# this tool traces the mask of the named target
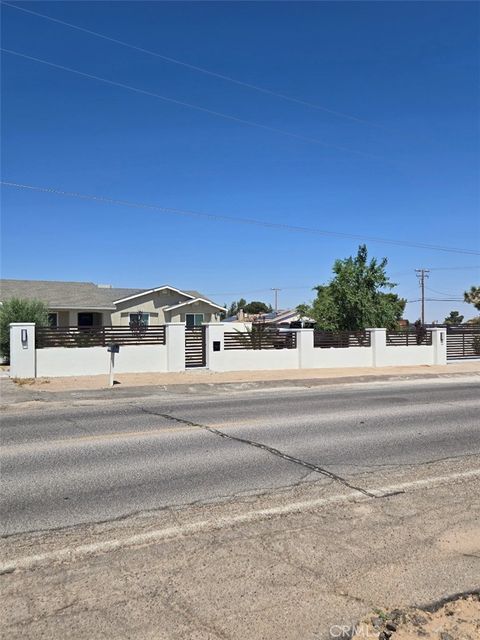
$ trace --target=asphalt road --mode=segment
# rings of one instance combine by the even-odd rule
[[[83,407],[57,406],[34,411],[16,410],[2,415],[2,535],[115,519],[147,510],[264,491],[320,479],[349,484],[361,491],[368,488],[368,471],[396,469],[406,465],[419,465],[445,459],[467,457],[480,452],[480,398],[478,382],[418,382],[352,385],[340,388],[289,389],[219,395],[132,399],[131,404],[101,403]]]

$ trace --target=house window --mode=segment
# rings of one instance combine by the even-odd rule
[[[204,316],[203,312],[198,314],[186,314],[185,319],[186,317],[186,324],[187,328],[191,328],[197,326],[201,326],[204,320]]]
[[[139,313],[129,313],[129,323],[131,328],[136,328],[147,327],[149,324],[149,313],[137,312]]]
[[[58,327],[58,313],[54,312],[50,312],[52,313],[48,313],[48,325],[51,327]]]
[[[93,326],[93,313],[89,312],[80,312],[82,313],[78,313],[78,326],[81,327],[89,327]]]

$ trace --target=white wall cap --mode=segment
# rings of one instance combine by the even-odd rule
[[[29,326],[34,326],[37,324],[33,322],[19,322],[17,323],[10,323],[9,325],[10,327],[15,326],[24,326],[22,327]]]

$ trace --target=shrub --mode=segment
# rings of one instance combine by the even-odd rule
[[[9,324],[16,322],[34,322],[39,326],[44,326],[48,325],[48,308],[41,300],[29,300],[16,298],[12,298],[4,301],[0,308],[0,355],[9,359],[10,353],[10,331]]]

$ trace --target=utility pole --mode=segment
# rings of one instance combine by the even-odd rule
[[[421,322],[423,326],[425,323],[425,279],[429,277],[429,269],[420,268],[422,269],[415,269],[416,274],[420,284],[421,290]]]
[[[275,312],[277,315],[278,311],[278,292],[282,290],[279,288],[272,288],[271,290],[275,292]]]

